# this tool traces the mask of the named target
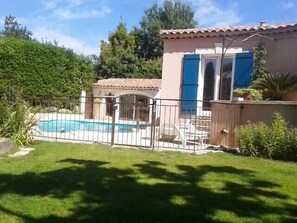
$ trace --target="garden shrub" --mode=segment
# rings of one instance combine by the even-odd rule
[[[31,136],[32,127],[37,124],[37,120],[34,119],[34,115],[32,115],[31,110],[27,106],[25,101],[21,97],[18,91],[14,88],[8,88],[2,85],[0,85],[0,128],[0,137],[6,137],[12,139],[16,145],[20,145],[24,146],[29,144],[32,140],[32,134]]]
[[[233,91],[234,95],[239,97],[243,97],[247,100],[254,100],[259,101],[257,100],[262,100],[262,91],[257,89],[249,88],[238,88]]]
[[[297,161],[297,129],[289,129],[285,120],[280,114],[276,112],[273,116],[273,121],[271,127],[268,126],[262,122],[258,123],[250,123],[236,130],[235,134],[238,140],[240,150],[243,155],[253,156],[267,158],[284,160],[291,161]]]
[[[280,159],[281,158],[285,160],[290,160],[297,161],[297,130],[296,128],[289,131],[287,131],[286,134],[286,139],[285,143],[284,151],[278,151],[282,153],[279,154],[277,152],[276,157],[276,158]]]

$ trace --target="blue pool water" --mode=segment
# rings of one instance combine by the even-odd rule
[[[44,121],[39,121],[39,122],[38,126],[41,131],[46,132],[61,132],[61,130],[64,130],[64,132],[76,131],[80,130],[85,131],[93,131],[105,133],[111,133],[112,131],[112,124],[110,123],[96,122],[91,122],[72,120],[48,120]],[[118,132],[131,132],[133,127],[135,127],[134,125],[126,124],[115,124],[115,131]]]

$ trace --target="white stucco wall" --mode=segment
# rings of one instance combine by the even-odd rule
[[[169,98],[180,99],[180,91],[182,68],[182,63],[184,54],[193,54],[197,48],[215,48],[215,43],[222,43],[222,38],[214,38],[203,38],[181,39],[164,39],[164,49],[162,71],[162,91],[161,98],[164,99]],[[267,51],[267,55],[266,62],[269,69],[272,73],[281,72],[289,72],[297,75],[297,65],[296,61],[297,55],[297,39],[296,34],[290,33],[276,36],[268,36],[271,38],[275,38],[278,40],[271,40],[266,38],[256,37],[250,39],[244,42],[239,42],[246,37],[242,37],[235,41],[229,46],[234,48],[241,47],[243,51],[252,51],[254,46],[259,42],[262,41]],[[230,44],[230,40],[226,40],[226,45]]]
[[[181,84],[183,60],[184,54],[194,54],[196,49],[201,48],[209,49],[210,48],[215,49],[215,44],[224,42],[223,41],[222,37],[218,38],[203,38],[181,39],[164,39],[164,49],[162,71],[162,86],[161,99],[180,99],[181,89]],[[241,37],[232,42],[228,47],[236,49],[240,47],[242,51],[253,51],[254,46],[259,42],[263,43],[267,51],[266,63],[271,73],[282,72],[289,72],[297,75],[297,38],[295,33],[289,33],[275,36],[279,40],[273,40],[261,37],[253,37],[244,42],[240,42],[247,37]],[[173,113],[167,114],[165,109],[162,106],[160,123],[176,123],[180,118],[180,111],[177,110]],[[163,105],[176,106],[177,102],[164,100],[162,103]],[[202,87],[202,82],[198,88],[198,93],[201,97]],[[226,40],[226,45],[230,44],[230,40]],[[199,81],[203,81],[203,77],[199,76]],[[200,72],[201,70],[201,62],[200,64]],[[199,75],[203,75],[202,71]]]
[[[150,98],[154,98],[157,94],[160,91],[154,90],[127,90],[113,89],[103,88],[99,86],[93,86],[93,95],[95,103],[93,105],[93,118],[99,120],[105,121],[110,120],[110,117],[106,116],[106,99],[105,97],[110,95],[116,97],[117,99],[115,100],[119,101],[119,97],[122,95],[126,95],[130,94],[135,95],[140,95],[145,96]],[[116,112],[116,120],[120,119],[119,118],[119,109],[117,109]],[[101,102],[102,103],[96,103],[96,102],[96,98],[101,100],[97,100]]]

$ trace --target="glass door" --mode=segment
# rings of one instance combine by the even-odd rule
[[[203,95],[203,107],[205,108],[209,108],[211,105],[209,101],[214,99],[215,89],[215,80],[217,59],[205,59],[204,65],[205,64],[204,72],[204,76]]]
[[[232,58],[224,58],[223,61],[223,66],[222,75],[220,80],[219,95],[219,99],[222,100],[230,100],[231,90],[232,78],[233,60]]]
[[[203,61],[203,95],[202,99],[204,108],[210,108],[211,105],[209,101],[212,100],[230,100],[232,87],[233,64],[233,58],[229,57],[224,58],[222,62],[222,73],[220,76],[220,68],[221,60],[220,56],[215,58],[205,58]]]

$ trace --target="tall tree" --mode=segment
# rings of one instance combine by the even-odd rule
[[[33,32],[29,31],[26,27],[22,27],[18,22],[16,19],[16,17],[9,15],[10,16],[6,16],[4,22],[4,30],[1,31],[1,36],[8,37],[15,37],[15,38],[31,40],[32,38]]]
[[[124,23],[120,23],[114,32],[109,35],[108,42],[104,41],[101,42],[101,52],[97,65],[97,73],[99,77],[106,78],[114,77],[121,78],[131,78],[135,77],[140,78],[160,78],[162,62],[161,57],[163,52],[162,49],[162,44],[159,35],[160,29],[176,29],[191,28],[195,27],[197,23],[194,19],[194,12],[190,5],[184,4],[177,0],[175,1],[165,0],[160,8],[158,4],[154,4],[151,8],[145,11],[140,24],[140,28],[134,28],[129,34]]]
[[[99,57],[98,68],[98,73],[101,77],[105,78],[109,78],[113,77],[118,78],[127,78],[136,77],[138,73],[138,69],[139,61],[135,52],[135,39],[133,35],[129,34],[125,25],[121,22],[117,27],[115,31],[110,34],[108,38],[108,42],[104,41],[101,41],[101,52]]]
[[[254,49],[254,67],[253,76],[253,81],[255,81],[258,79],[263,78],[267,73],[268,75],[268,69],[266,65],[266,50],[263,44],[262,43],[258,43]]]
[[[136,37],[136,42],[137,46],[136,50],[139,57],[147,60],[160,58],[163,52],[162,48],[162,44],[159,37],[159,33],[161,29],[178,29],[193,28],[198,24],[194,18],[194,11],[190,5],[181,2],[177,0],[175,1],[165,0],[160,8],[156,3],[149,9],[145,11],[140,24],[140,28],[134,28],[133,32]]]

